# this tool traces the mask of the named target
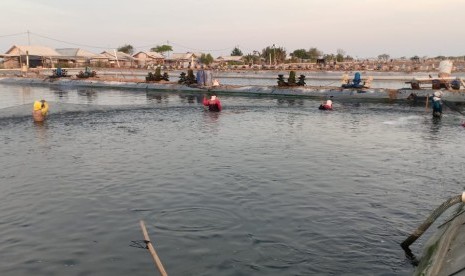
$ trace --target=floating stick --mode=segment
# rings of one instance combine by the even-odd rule
[[[140,226],[142,230],[144,236],[144,240],[147,246],[147,248],[150,252],[152,256],[157,268],[162,276],[166,276],[168,275],[163,266],[151,242],[146,229],[145,224],[143,220],[140,220]]]

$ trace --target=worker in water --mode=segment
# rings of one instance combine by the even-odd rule
[[[39,100],[41,101],[35,101],[33,105],[33,117],[34,121],[39,122],[40,122],[44,121],[48,113],[49,107],[48,103],[44,100]]]
[[[203,100],[203,105],[208,108],[209,111],[213,111],[218,112],[222,110],[221,102],[220,101],[216,96],[217,95],[212,95],[210,99],[207,99],[205,96]]]
[[[443,94],[441,91],[435,91],[433,94],[433,96],[430,96],[430,98],[432,105],[433,113],[433,117],[441,117],[442,115],[442,103],[441,99]]]
[[[327,100],[327,101],[322,103],[319,107],[320,110],[332,110],[332,102],[331,100]]]

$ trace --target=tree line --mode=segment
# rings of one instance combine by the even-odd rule
[[[307,50],[303,48],[294,50],[293,52],[289,53],[290,59],[287,58],[287,52],[285,48],[281,47],[276,47],[274,44],[259,51],[254,51],[245,55],[243,53],[239,47],[234,47],[230,54],[232,56],[242,56],[244,61],[245,62],[251,64],[268,63],[266,64],[279,64],[287,62],[293,63],[310,62],[315,62],[320,59],[322,59],[327,62],[337,61],[336,62],[352,61],[355,59],[346,53],[343,49],[337,49],[336,53],[325,53],[317,48],[316,47],[312,47]],[[156,45],[150,49],[150,51],[165,54],[173,51],[172,46],[168,45]],[[199,58],[202,63],[207,64],[211,64],[214,60],[213,56],[209,53],[203,54]],[[117,50],[131,55],[134,54],[134,46],[127,44],[120,47]],[[465,60],[465,56],[438,56],[433,59],[444,59]],[[384,53],[377,56],[378,60],[383,61],[389,61],[391,57],[389,54]],[[410,58],[410,60],[414,61],[422,59],[426,59],[429,57],[420,57],[416,55]],[[400,59],[406,60],[406,57],[401,57]]]

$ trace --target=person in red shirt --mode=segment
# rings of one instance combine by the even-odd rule
[[[319,107],[320,110],[332,110],[332,102],[331,100],[327,100],[326,102],[321,104]]]
[[[210,99],[207,99],[205,96],[203,100],[203,105],[206,107],[208,107],[208,110],[211,111],[218,112],[222,110],[221,102],[220,101],[216,96],[217,95],[212,95]]]

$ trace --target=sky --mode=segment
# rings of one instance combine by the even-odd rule
[[[288,54],[297,49],[316,48],[326,54],[337,53],[339,48],[354,58],[375,58],[381,54],[388,54],[393,58],[419,56],[465,56],[465,0],[262,0],[125,0],[16,0],[0,2],[0,52],[4,53],[13,45],[40,45],[56,48],[80,48],[96,53],[117,48],[128,44],[134,47],[135,52],[146,51],[155,46],[166,44],[171,45],[174,53],[195,52],[209,53],[214,57],[229,55],[236,46],[246,55],[273,45],[284,48]]]

